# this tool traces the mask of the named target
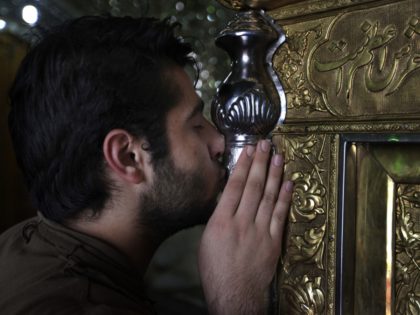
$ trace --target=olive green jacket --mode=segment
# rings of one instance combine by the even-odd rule
[[[130,264],[125,256],[109,245],[97,239],[77,232],[39,216],[21,223],[11,228],[0,236],[0,314],[10,315],[21,314],[37,314],[41,315],[56,314],[95,314],[99,315],[114,314],[154,314],[151,302],[144,295],[141,277]]]

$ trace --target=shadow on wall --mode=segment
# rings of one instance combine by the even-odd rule
[[[8,130],[7,118],[10,107],[8,97],[8,91],[20,63],[27,51],[27,44],[16,37],[8,33],[1,33],[0,36],[0,131],[0,233],[9,227],[27,218],[35,215],[36,211],[30,204],[28,194],[25,187],[22,175],[17,165]]]

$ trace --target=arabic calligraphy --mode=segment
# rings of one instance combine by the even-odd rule
[[[420,67],[420,54],[413,54],[413,49],[412,45],[407,45],[403,47],[398,51],[394,53],[393,60],[393,64],[386,72],[385,66],[386,62],[386,58],[389,53],[386,45],[397,36],[397,30],[395,25],[389,24],[380,31],[378,22],[372,25],[370,22],[366,21],[361,26],[361,30],[365,35],[362,44],[353,51],[341,58],[323,63],[314,58],[314,66],[317,71],[322,72],[337,70],[336,85],[336,94],[345,93],[345,100],[349,100],[356,72],[360,69],[364,67],[364,77],[367,89],[372,92],[378,92],[388,88],[386,95],[393,93],[400,87],[404,79],[413,71]],[[339,43],[334,42],[330,45],[329,49],[334,51],[338,48],[341,52],[346,43],[343,39]],[[375,78],[375,67],[379,64],[379,72],[388,74],[379,79]],[[400,63],[404,63],[403,70],[397,75]],[[409,31],[417,32],[413,25],[410,25]],[[373,64],[374,57],[378,58],[378,63]],[[373,51],[381,49],[376,56]],[[420,30],[420,23],[416,25]]]
[[[313,88],[320,93],[327,107],[334,115],[375,114],[380,110],[389,113],[395,112],[395,103],[403,101],[408,97],[411,101],[401,106],[411,112],[419,112],[414,106],[410,91],[414,90],[419,83],[420,53],[420,17],[402,11],[400,15],[386,16],[380,12],[364,11],[362,15],[359,11],[337,16],[326,30],[324,40],[317,43],[313,48],[309,57],[307,73]]]
[[[417,16],[413,16],[410,20],[404,34],[409,38],[412,38],[415,34],[420,35],[420,20]]]

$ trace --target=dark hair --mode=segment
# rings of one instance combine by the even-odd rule
[[[46,217],[59,222],[75,216],[82,210],[88,208],[99,211],[109,197],[111,185],[105,177],[102,144],[107,133],[114,128],[122,128],[136,136],[146,138],[153,161],[162,160],[168,153],[165,123],[167,111],[177,103],[180,93],[168,77],[166,71],[175,65],[184,66],[194,61],[190,58],[191,46],[175,35],[178,25],[167,20],[159,21],[153,18],[109,17],[95,16],[76,19],[48,32],[22,62],[10,94],[12,108],[9,117],[9,126],[18,163],[23,171],[30,194],[35,205]]]

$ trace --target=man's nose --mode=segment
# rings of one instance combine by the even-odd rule
[[[221,160],[225,150],[225,139],[223,135],[213,126],[211,124],[211,131],[212,135],[211,140],[209,147],[209,149],[211,156],[213,160]]]

